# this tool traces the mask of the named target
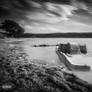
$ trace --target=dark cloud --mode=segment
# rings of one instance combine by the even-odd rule
[[[31,10],[33,10],[33,7],[31,3],[31,0],[0,0],[0,18],[13,18],[11,17],[16,18],[23,18],[26,13]]]
[[[20,20],[18,19],[20,19],[26,18],[25,14],[26,16],[27,13],[35,10],[35,8],[38,8],[34,6],[33,1],[37,2],[38,3],[43,4],[45,2],[51,2],[58,3],[67,4],[71,4],[72,1],[76,2],[75,1],[83,2],[88,3],[86,4],[92,3],[92,0],[0,0],[0,19],[11,18]]]

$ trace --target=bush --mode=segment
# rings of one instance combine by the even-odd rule
[[[0,26],[1,29],[5,30],[8,37],[18,37],[22,35],[23,35],[24,31],[24,30],[19,24],[14,21],[10,20],[6,20],[2,22]]]

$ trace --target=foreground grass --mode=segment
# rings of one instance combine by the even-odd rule
[[[75,75],[64,72],[61,67],[56,67],[58,66],[51,67],[44,65],[39,64],[35,64],[31,63],[31,62],[28,57],[24,52],[22,48],[20,47],[14,46],[12,47],[8,45],[10,44],[1,43],[0,46],[0,91],[3,92],[3,91],[6,92],[92,92],[92,85],[84,81],[83,81],[77,77]]]

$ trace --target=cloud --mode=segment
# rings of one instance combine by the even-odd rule
[[[33,13],[38,7],[38,12],[40,12],[39,7],[40,9],[43,8],[46,10],[46,6],[47,5],[43,3],[46,2],[50,2],[50,1],[55,3],[64,4],[73,5],[77,7],[82,7],[83,9],[88,7],[85,7],[87,6],[82,3],[78,3],[78,4],[76,3],[80,1],[78,0],[0,0],[0,16],[1,20],[3,18],[11,18],[19,20],[20,19],[26,19],[26,14],[29,14],[27,13],[32,11]],[[51,13],[56,14],[59,16],[61,14],[53,12]],[[79,0],[83,2],[87,0]],[[47,7],[48,8],[48,6],[51,6],[47,3],[48,4]],[[85,3],[87,3],[86,1]],[[45,7],[43,6],[45,5]],[[50,11],[48,9],[47,10]]]
[[[89,10],[88,3],[87,1],[86,3],[86,0],[0,0],[0,19],[6,19],[6,18],[15,20],[22,24],[25,29],[33,32],[37,32],[38,31],[43,32],[43,31],[47,32],[51,31],[52,32],[56,32],[61,31],[61,27],[60,29],[56,27],[56,28],[51,26],[50,28],[50,26],[43,26],[43,24],[45,25],[47,23],[49,25],[55,25],[53,24],[61,22],[63,23],[66,19],[66,21],[71,18],[74,14],[72,13],[76,13],[75,15],[80,16],[81,14],[81,18],[79,19],[75,19],[81,22],[81,21],[85,21],[84,20],[83,14],[87,16],[88,16],[88,11],[87,13],[83,12],[82,11],[80,15],[80,10],[79,12],[78,8],[86,10]],[[34,22],[40,24],[40,27],[35,25],[34,27],[32,24]],[[70,27],[66,27],[72,30],[73,29],[72,26],[68,26]],[[75,12],[76,8],[78,11]],[[64,26],[64,29],[66,29],[65,27],[67,26]],[[68,23],[65,24],[69,25]],[[48,3],[46,2],[49,1]],[[81,1],[81,3],[79,2]],[[91,14],[91,11],[90,12]]]
[[[28,11],[32,11],[34,8],[32,5],[31,0],[0,0],[0,17],[3,18],[14,18],[18,19],[16,18],[20,19],[25,17],[25,15]]]

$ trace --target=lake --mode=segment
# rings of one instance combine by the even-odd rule
[[[16,39],[6,40],[9,42],[15,42],[15,43],[19,41],[19,43],[16,43],[19,45],[23,47],[25,51],[29,56],[31,60],[35,60],[35,62],[40,63],[54,65],[62,65],[62,64],[59,60],[57,54],[55,52],[56,46],[42,47],[31,47],[34,45],[46,44],[49,45],[55,45],[61,43],[68,43],[66,42],[75,43],[82,44],[86,44],[87,48],[87,50],[88,54],[86,55],[73,55],[71,61],[71,63],[76,64],[86,64],[90,66],[92,70],[92,39],[90,38],[27,38],[25,39]],[[77,71],[73,71],[74,75],[75,74],[84,80],[90,82],[88,83],[92,83],[92,71],[87,72]]]
[[[34,45],[46,44],[47,45],[54,45],[62,43],[67,43],[68,42],[73,43],[77,44],[75,43],[82,44],[86,44],[87,48],[88,55],[87,53],[86,57],[92,57],[92,39],[88,38],[29,38],[27,39],[23,39],[23,41],[21,43],[22,46],[26,48],[25,49],[29,52],[30,55],[31,53],[31,58],[40,59],[49,60],[53,60],[54,59],[55,61],[56,57],[55,58],[56,55],[55,50],[56,46],[42,47],[31,47]]]

